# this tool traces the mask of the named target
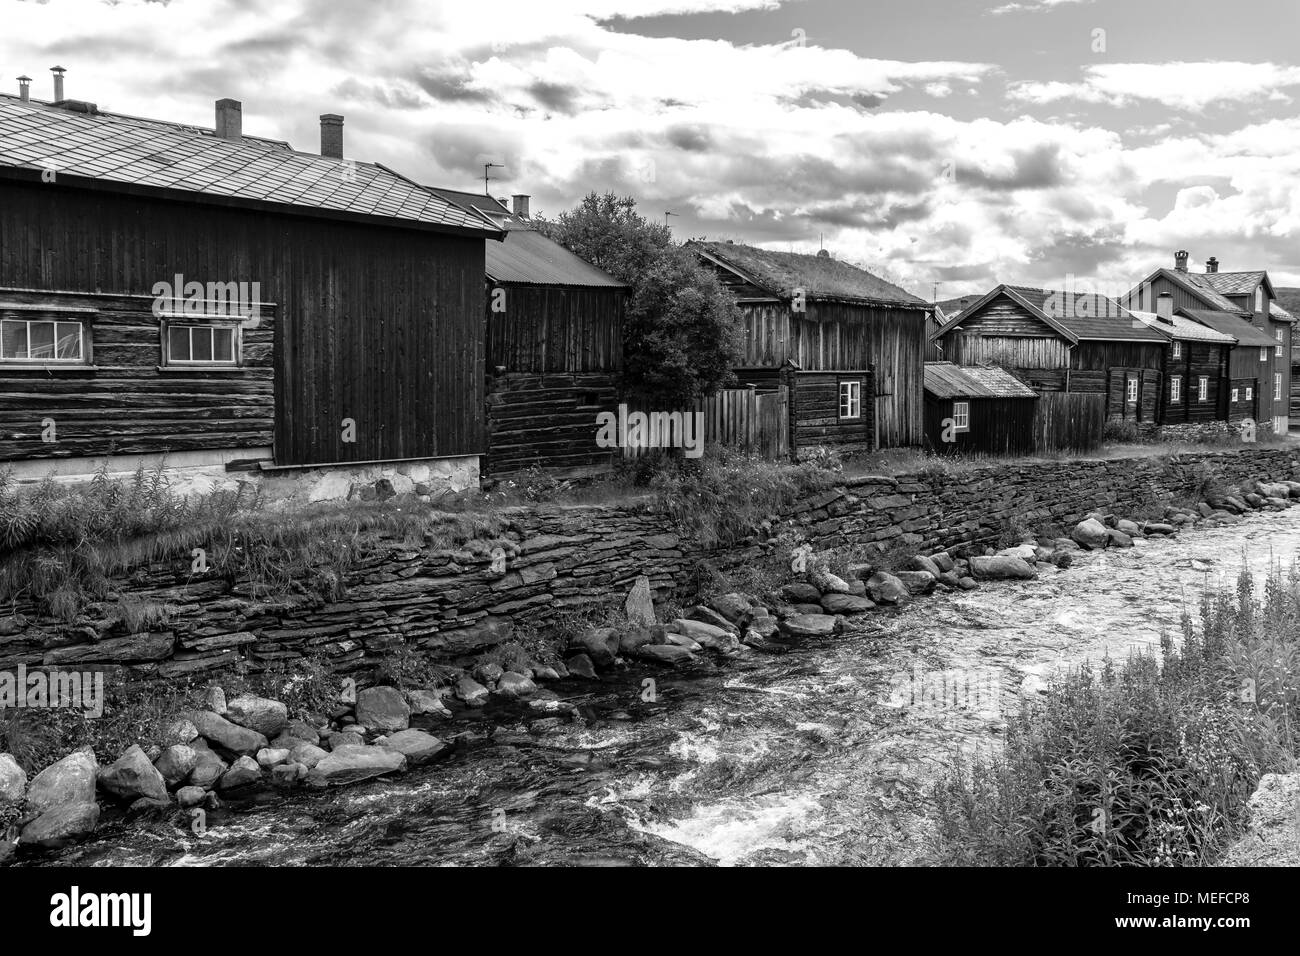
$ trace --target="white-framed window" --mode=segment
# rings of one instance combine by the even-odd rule
[[[840,381],[839,386],[839,419],[856,419],[861,417],[861,381]]]
[[[33,319],[7,318],[0,322],[0,362],[79,365],[88,363],[88,346],[84,322],[50,318]]]
[[[1206,401],[1208,397],[1208,382],[1209,380],[1207,376],[1198,376],[1198,401]]]
[[[1282,399],[1282,377],[1281,373],[1274,373],[1274,392],[1273,396],[1274,400],[1278,400]]]
[[[1253,387],[1247,386],[1245,389],[1245,400],[1249,401],[1253,400]]]
[[[1178,359],[1182,357],[1182,343],[1177,340],[1173,340],[1171,348],[1171,358]]]
[[[1259,361],[1262,363],[1267,361],[1269,349],[1266,347],[1260,347],[1259,352]]]
[[[1170,379],[1170,400],[1172,404],[1177,404],[1181,402],[1181,395],[1182,385],[1181,376],[1172,376]]]
[[[964,432],[969,431],[970,426],[969,411],[969,401],[953,401],[953,424],[954,430]]]
[[[1274,336],[1279,344],[1275,346],[1274,353],[1275,357],[1279,357],[1283,356],[1284,330],[1280,327],[1274,329]]]
[[[1265,294],[1263,286],[1261,285],[1257,287],[1255,294],[1255,313],[1263,313],[1265,310]]]
[[[1139,384],[1137,378],[1133,377],[1127,378],[1126,401],[1131,404],[1138,402],[1138,390]]]
[[[240,358],[240,338],[238,326],[227,324],[208,324],[198,325],[167,321],[163,327],[163,352],[166,366],[237,366]]]
[[[1239,400],[1239,388],[1231,388],[1231,402],[1236,404]]]

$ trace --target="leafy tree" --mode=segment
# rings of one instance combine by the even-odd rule
[[[732,383],[731,367],[740,357],[740,315],[730,295],[712,272],[700,266],[691,251],[673,242],[667,226],[649,222],[636,211],[634,198],[592,193],[572,210],[538,224],[546,235],[631,287],[624,327],[624,388],[635,397],[671,408]]]

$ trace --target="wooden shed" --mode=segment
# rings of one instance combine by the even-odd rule
[[[1154,424],[1157,416],[1166,337],[1152,330],[1112,299],[1093,294],[1048,290],[1002,284],[950,317],[933,335],[945,360],[961,366],[998,365],[1038,391],[1102,395],[1106,418]]]
[[[948,362],[927,362],[924,369],[925,389],[925,447],[939,453],[1006,455],[1031,453],[1034,449],[1034,420],[1038,394],[1005,369],[994,366],[961,366]]]
[[[866,270],[833,258],[824,251],[816,255],[772,251],[730,242],[695,241],[689,244],[732,292],[744,318],[744,356],[734,371],[740,383],[763,389],[785,383],[789,388],[790,448],[795,455],[814,446],[829,446],[848,451],[919,445],[923,437],[923,371],[929,304]]]
[[[512,207],[484,194],[435,189],[440,196],[484,216],[505,232],[504,242],[486,244],[486,377],[487,455],[484,473],[497,477],[535,466],[564,477],[608,469],[615,461],[614,453],[595,444],[597,414],[617,407],[623,363],[622,338],[628,286],[538,232],[530,220],[527,195],[514,195]]]
[[[336,143],[336,156],[297,152],[282,143],[242,135],[239,103],[218,100],[214,130],[102,113],[91,102],[63,101],[53,104],[0,96],[0,318],[0,461],[63,461],[70,472],[96,457],[167,453],[171,464],[219,465],[242,459],[282,467],[454,457],[476,467],[483,445],[483,242],[503,235],[493,224],[379,165],[342,160],[341,118],[322,117],[322,141]]]

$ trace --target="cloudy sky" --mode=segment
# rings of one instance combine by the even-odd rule
[[[534,210],[557,214],[592,189],[634,195],[648,217],[674,211],[673,232],[811,252],[823,241],[835,256],[873,268],[928,299],[984,290],[997,281],[1061,286],[1069,275],[1110,284],[1132,282],[1186,247],[1197,265],[1215,254],[1225,270],[1268,267],[1278,284],[1300,285],[1300,68],[1294,55],[1300,18],[1297,0],[462,0],[276,0],[178,0],[155,2],[84,0],[1,0],[0,71],[35,76],[34,96],[50,98],[50,65],[67,67],[67,96],[95,101],[102,109],[212,125],[212,101],[228,95],[244,102],[244,130],[316,150],[320,112],[345,114],[347,156],[382,163],[433,185],[482,190],[482,163],[502,162],[492,194],[530,193]]]

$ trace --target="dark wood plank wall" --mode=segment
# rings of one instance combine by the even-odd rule
[[[1248,418],[1258,421],[1261,405],[1258,388],[1260,384],[1259,380],[1255,378],[1231,378],[1228,384],[1229,391],[1228,396],[1229,422],[1238,422]],[[1237,391],[1237,400],[1232,402],[1231,389]],[[1247,389],[1251,390],[1251,396],[1247,398]]]
[[[259,281],[262,298],[278,303],[275,456],[282,465],[478,454],[484,450],[484,240],[80,190],[53,184],[0,183],[0,283],[12,287],[150,294],[155,283],[182,273],[189,281]],[[342,442],[342,419],[356,420],[356,442]]]
[[[0,364],[0,461],[91,456],[144,454],[271,446],[274,428],[273,365],[275,305],[263,304],[257,323],[248,322],[242,332],[242,366],[238,369],[158,369],[161,361],[161,322],[152,312],[153,297],[0,290],[0,318],[57,318],[59,309],[95,309],[95,314],[65,314],[68,319],[83,320],[91,367],[51,366],[52,372]],[[7,303],[51,306],[50,313],[5,310]],[[42,441],[42,420],[54,421],[54,442]],[[200,316],[192,324],[205,324]]]
[[[874,392],[871,372],[801,372],[787,372],[785,377],[789,390],[789,420],[791,432],[790,448],[793,456],[797,458],[812,447],[823,446],[847,453],[859,453],[873,450],[876,446],[874,426],[879,414],[873,414]],[[861,383],[862,413],[858,420],[840,420],[839,415],[839,384],[843,381],[857,381]]]
[[[488,377],[489,449],[483,472],[496,478],[535,466],[547,469],[577,469],[612,465],[620,451],[596,447],[597,416],[605,411],[617,412],[619,397],[614,373],[610,372],[544,374],[512,373]]]
[[[487,363],[490,374],[497,367],[504,366],[508,374],[527,373],[616,371],[622,369],[623,327],[626,293],[623,289],[507,284],[500,285],[505,311],[493,311],[495,285],[489,284],[487,312]]]
[[[954,399],[927,398],[925,406],[926,420],[926,447],[938,453],[988,455],[1029,453],[1034,450],[1034,418],[1037,398],[968,398],[970,430],[954,432],[952,442],[944,442],[945,420],[952,417]]]
[[[1166,365],[1161,388],[1159,419],[1160,424],[1198,423],[1224,419],[1226,414],[1227,360],[1228,348],[1217,344],[1183,341],[1181,358],[1173,359],[1171,347],[1166,347],[1165,354]],[[1198,383],[1201,376],[1208,378],[1207,400],[1200,402]],[[1180,400],[1176,403],[1172,401],[1173,376],[1181,377]]]

